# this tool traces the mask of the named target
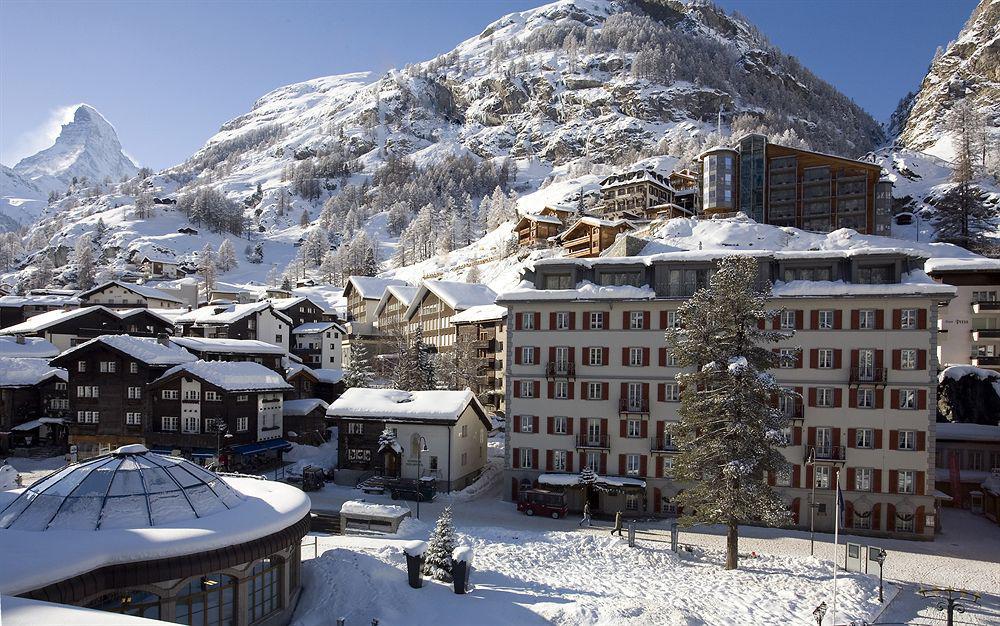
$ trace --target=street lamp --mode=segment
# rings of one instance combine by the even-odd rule
[[[812,614],[816,619],[817,626],[822,626],[822,622],[827,612],[827,605],[824,601],[814,609]]]
[[[424,437],[420,436],[418,439],[419,446],[417,452],[418,459],[417,460],[418,466],[416,492],[416,518],[419,519],[420,507],[420,501],[422,498],[421,486],[422,462],[421,454],[428,451],[427,443]]]
[[[879,549],[871,558],[880,566],[879,591],[879,602],[884,604],[883,591],[883,567],[887,554],[884,549]]]
[[[954,612],[965,613],[965,606],[958,602],[967,602],[978,604],[981,595],[976,593],[958,589],[954,589],[950,588],[937,588],[921,589],[917,592],[926,597],[936,599],[935,608],[940,611],[947,611],[947,626],[954,626]]]
[[[816,502],[816,477],[815,472],[816,454],[815,447],[811,447],[805,465],[813,468],[811,491],[809,504],[810,512],[810,555],[814,557],[814,525],[815,511],[818,506]]]

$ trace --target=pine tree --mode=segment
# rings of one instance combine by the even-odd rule
[[[329,241],[326,235],[319,227],[310,229],[301,248],[303,256],[312,267],[318,267],[322,262],[323,258],[329,247]]]
[[[43,253],[40,260],[35,265],[35,270],[32,274],[30,280],[30,288],[37,289],[43,288],[48,286],[52,279],[54,266],[51,259],[48,254]]]
[[[308,209],[304,209],[302,214],[300,218],[299,225],[304,228],[308,227],[311,221],[311,218]]]
[[[148,219],[153,217],[153,201],[151,193],[147,191],[144,191],[137,196],[135,204],[135,214],[138,219]]]
[[[578,482],[582,485],[584,490],[583,497],[583,502],[589,502],[590,496],[590,490],[594,488],[594,486],[597,481],[597,473],[588,465],[584,465],[578,478]]]
[[[465,282],[472,284],[477,284],[482,282],[482,277],[481,272],[478,265],[472,265],[467,272],[465,278]]]
[[[452,581],[452,555],[457,543],[455,529],[453,524],[451,506],[445,508],[438,520],[429,539],[427,550],[424,554],[424,562],[422,568],[422,573],[442,582],[448,583]]]
[[[96,224],[95,229],[94,239],[96,243],[101,243],[108,229],[102,218],[99,218]]]
[[[670,352],[678,356],[678,364],[690,372],[677,375],[681,388],[680,422],[671,430],[681,447],[674,466],[675,480],[693,483],[676,498],[686,511],[680,522],[686,525],[698,523],[721,524],[727,526],[727,550],[726,569],[738,568],[738,524],[754,521],[777,525],[791,519],[787,508],[765,479],[786,470],[787,463],[776,447],[783,443],[782,429],[787,425],[787,417],[772,405],[772,399],[791,393],[781,388],[766,371],[778,365],[778,358],[767,345],[788,338],[784,332],[759,330],[759,324],[775,313],[765,309],[771,286],[759,287],[757,260],[746,257],[724,258],[707,288],[701,289],[678,309],[681,327],[665,333]]]
[[[327,250],[320,265],[319,269],[326,283],[331,284],[335,284],[339,275],[340,267],[339,256],[335,250]]]
[[[411,357],[410,362],[416,374],[412,391],[421,390],[434,390],[437,386],[437,378],[431,352],[431,347],[423,341],[423,335],[422,326],[418,325],[415,332],[411,350]]]
[[[77,284],[79,288],[84,290],[89,289],[94,286],[95,272],[95,266],[92,246],[93,242],[89,235],[83,235],[77,239],[74,250],[74,259],[76,264],[77,274]]]
[[[206,297],[214,287],[216,275],[216,263],[215,254],[210,244],[206,243],[198,257],[198,273],[201,275],[204,282],[204,288]]]
[[[252,264],[262,264],[264,256],[263,244],[261,241],[254,244],[248,244],[245,252],[248,262]]]
[[[225,239],[219,246],[216,265],[220,272],[227,272],[237,267],[238,263],[234,247],[230,239]]]
[[[375,378],[373,367],[369,350],[364,344],[359,343],[356,345],[352,345],[350,355],[350,366],[344,378],[344,383],[347,388],[370,388]]]
[[[400,450],[398,442],[395,434],[391,428],[386,427],[380,434],[378,441],[378,450],[380,453],[388,449],[399,452]]]

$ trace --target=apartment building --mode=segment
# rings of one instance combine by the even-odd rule
[[[339,323],[327,321],[322,322],[307,322],[293,328],[291,352],[311,367],[321,368],[340,369],[343,365],[342,341],[346,334],[346,330]]]
[[[890,235],[892,182],[881,180],[881,168],[877,164],[773,144],[764,135],[750,134],[739,139],[734,146],[716,146],[699,155],[701,212],[707,215],[727,215],[740,211],[758,222],[824,232],[847,227],[866,234]]]
[[[417,292],[418,287],[395,285],[390,285],[386,288],[375,309],[375,325],[381,335],[395,336],[405,334],[405,313]]]
[[[655,219],[662,208],[671,205],[683,206],[685,204],[693,204],[694,194],[690,192],[676,194],[671,182],[671,178],[653,170],[643,168],[610,175],[600,182],[602,199],[597,212],[603,218],[622,218],[636,220]]]
[[[979,257],[963,259],[929,259],[925,264],[925,270],[930,277],[941,283],[954,286],[957,290],[957,297],[942,304],[939,320],[939,332],[938,359],[941,364],[968,364],[1000,371],[1000,260]]]
[[[915,538],[932,538],[935,517],[934,464],[938,305],[954,296],[954,289],[908,272],[922,267],[924,259],[895,250],[858,252],[749,252],[758,258],[761,281],[776,281],[773,305],[783,312],[767,323],[796,334],[773,348],[788,357],[786,367],[773,371],[779,382],[800,394],[801,400],[782,404],[790,420],[784,451],[790,470],[767,479],[778,488],[798,526],[808,526],[811,496],[815,489],[815,525],[818,530],[832,529],[837,471],[845,491],[848,526],[858,533],[888,533]],[[583,490],[572,485],[585,465],[597,471],[602,489],[589,489],[592,510],[640,515],[679,514],[673,499],[684,486],[669,476],[677,450],[667,425],[678,420],[680,391],[674,377],[680,371],[665,345],[664,330],[678,323],[676,308],[699,288],[707,285],[718,259],[731,251],[668,252],[650,257],[540,260],[522,276],[534,286],[501,293],[496,302],[507,307],[507,475],[504,496],[515,499],[519,490],[537,484],[567,491],[571,507],[582,508]]]
[[[451,323],[453,316],[472,307],[493,304],[497,294],[484,284],[434,280],[423,280],[403,316],[407,333],[412,335],[419,326],[422,330],[424,342],[432,346],[438,351],[448,351],[453,348],[456,336],[454,328]]]
[[[351,345],[360,344],[366,347],[371,357],[390,350],[391,346],[385,342],[376,326],[376,310],[388,286],[401,286],[406,287],[410,285],[402,280],[360,276],[350,276],[342,294],[347,302],[346,322],[347,338],[342,344],[344,367],[351,367]]]

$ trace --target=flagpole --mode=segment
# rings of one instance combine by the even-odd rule
[[[835,626],[837,623],[837,571],[839,544],[840,506],[841,497],[840,480],[840,473],[838,469],[836,472],[836,492],[835,515],[835,527],[834,540],[835,544],[833,564],[833,588],[832,617],[831,624]]]

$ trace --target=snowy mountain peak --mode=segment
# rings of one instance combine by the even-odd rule
[[[73,111],[72,119],[64,124],[53,145],[18,162],[13,169],[23,177],[33,181],[44,190],[61,190],[68,186],[74,177],[78,179],[85,177],[92,181],[100,181],[108,177],[115,181],[135,175],[139,168],[123,151],[114,127],[92,106],[80,103]]]

